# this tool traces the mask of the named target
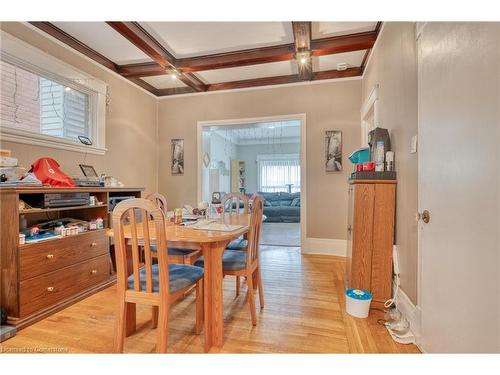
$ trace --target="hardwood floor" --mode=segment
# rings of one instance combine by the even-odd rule
[[[344,312],[343,281],[345,263],[342,258],[325,256],[301,255],[300,248],[261,246],[261,260],[266,302],[265,309],[258,312],[258,322],[256,327],[252,326],[248,307],[245,303],[246,286],[242,287],[240,296],[236,298],[234,277],[227,277],[224,282],[224,310],[225,343],[221,349],[213,348],[210,353],[419,353],[415,345],[403,345],[393,342],[385,328],[376,322],[383,314],[373,309],[368,319],[355,319]],[[0,344],[0,352],[28,352],[34,350],[39,352],[108,353],[112,350],[115,301],[115,287],[113,286],[19,332],[17,336]],[[203,353],[203,332],[199,336],[194,334],[195,312],[194,292],[176,304],[170,313],[169,352],[180,353]],[[151,308],[139,305],[137,316],[137,332],[125,340],[124,353],[142,353],[155,352],[156,330],[151,329]]]

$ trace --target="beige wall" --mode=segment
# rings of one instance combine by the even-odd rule
[[[380,121],[381,127],[391,129],[391,144],[395,154],[395,167],[398,174],[396,224],[396,243],[399,247],[399,261],[401,273],[401,287],[415,304],[417,300],[417,224],[415,218],[417,210],[417,153],[410,154],[410,147],[411,137],[417,134],[417,68],[415,30],[415,23],[385,23],[364,74],[363,83],[363,98],[367,97],[375,84],[379,84]]]
[[[188,203],[197,204],[197,122],[306,113],[307,163],[306,167],[307,183],[307,237],[320,238],[345,239],[347,215],[347,178],[352,168],[347,156],[360,145],[360,122],[361,80],[349,80],[329,83],[304,85],[223,93],[218,93],[172,98],[160,100],[158,109],[159,153],[159,191],[167,196],[171,207]],[[343,173],[325,174],[324,157],[324,130],[338,129],[343,131]],[[183,138],[185,142],[185,174],[181,176],[172,176],[169,169],[170,159],[170,142],[171,138]]]
[[[149,191],[156,191],[157,163],[157,142],[156,138],[157,110],[157,99],[148,94],[106,69],[91,62],[78,53],[61,46],[23,24],[17,23],[2,23],[0,28],[6,32],[87,73],[105,82],[109,85],[111,97],[111,110],[106,113],[106,146],[108,150],[104,156],[88,154],[85,163],[93,165],[98,173],[104,173],[114,176],[120,180],[127,186],[133,187],[138,186],[144,187]],[[83,153],[68,151],[9,142],[2,142],[0,147],[12,150],[14,156],[18,158],[21,165],[29,168],[32,162],[41,157],[47,156],[55,159],[60,163],[62,170],[71,175],[81,175],[78,165],[83,162]]]

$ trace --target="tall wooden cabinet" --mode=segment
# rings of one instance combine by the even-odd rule
[[[231,192],[241,193],[244,194],[245,192],[246,186],[245,182],[246,178],[246,166],[244,160],[231,160]]]
[[[360,288],[368,290],[373,294],[372,307],[382,308],[385,301],[391,298],[392,282],[392,256],[394,236],[396,186],[396,180],[350,180],[349,186],[348,224],[347,233],[347,253],[346,286],[350,288]]]

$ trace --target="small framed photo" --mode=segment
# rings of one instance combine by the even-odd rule
[[[88,177],[97,178],[98,176],[93,166],[81,164],[79,164],[79,166],[83,173],[85,177],[90,178]]]
[[[338,172],[342,171],[342,132],[339,130],[330,130],[325,132],[325,169],[327,173],[332,172]]]
[[[171,175],[184,175],[184,139],[171,139]]]
[[[212,204],[220,204],[221,202],[221,192],[213,192],[212,195]]]

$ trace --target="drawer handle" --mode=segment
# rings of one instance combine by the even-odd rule
[[[46,258],[49,259],[53,259],[54,257],[54,255],[52,254],[47,254]]]
[[[94,242],[92,244],[91,242],[91,247],[94,247],[98,245],[96,244],[98,243]]]
[[[97,270],[93,269],[93,271],[92,269],[90,273],[94,275],[97,274]]]
[[[54,287],[47,287],[47,291],[49,292],[53,292],[54,291]]]

